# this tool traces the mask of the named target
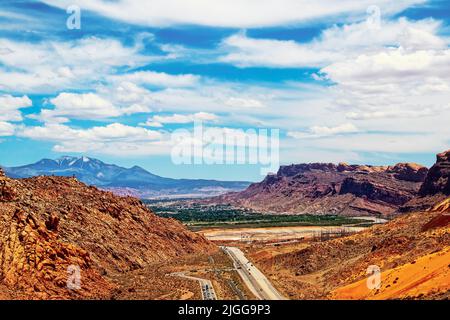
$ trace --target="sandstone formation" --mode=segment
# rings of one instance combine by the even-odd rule
[[[0,172],[0,296],[6,298],[108,298],[115,287],[109,277],[145,267],[152,263],[165,261],[197,252],[206,252],[216,248],[203,237],[188,231],[176,220],[159,218],[151,212],[137,199],[129,197],[118,197],[108,192],[101,191],[94,187],[88,187],[72,178],[54,177],[41,177],[19,180],[9,179]],[[78,268],[81,274],[81,286],[79,290],[68,289],[69,276]]]
[[[450,195],[450,149],[448,151],[438,154],[436,164],[430,169],[424,182],[421,187],[419,192],[421,196],[426,196],[438,194]]]
[[[418,196],[410,200],[399,208],[399,212],[403,213],[430,209],[434,204],[443,200],[450,195],[450,150],[437,154],[437,159],[435,165],[432,166],[428,172],[424,181],[420,188]]]
[[[312,163],[314,164],[300,164],[281,167],[276,175],[269,175],[260,183],[252,184],[247,190],[237,193],[231,193],[214,199],[213,202],[226,203],[266,212],[307,214],[378,215],[388,215],[396,212],[400,206],[417,196],[419,189],[427,174],[427,168],[416,164],[403,163],[392,166],[372,166],[350,165],[343,163],[338,165],[332,164]]]

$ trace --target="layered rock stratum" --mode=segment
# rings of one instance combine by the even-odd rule
[[[280,213],[314,214],[367,215],[389,215],[394,213],[403,205],[418,195],[419,190],[427,175],[428,169],[421,165],[410,163],[400,163],[394,166],[378,166],[350,165],[343,163],[338,165],[332,164],[314,163],[282,166],[276,174],[267,176],[262,182],[250,185],[245,191],[227,194],[213,199],[212,202],[225,203],[258,211]]]
[[[439,194],[450,195],[450,150],[439,154],[437,156],[436,164],[430,169],[424,182],[421,187],[419,192],[421,196],[425,196]]]
[[[419,190],[418,195],[403,205],[399,209],[400,212],[410,212],[422,210],[426,210],[433,206],[434,204],[444,200],[450,195],[450,150],[437,154],[436,162],[429,170],[424,181]]]
[[[194,253],[215,250],[215,246],[201,236],[188,231],[178,221],[158,217],[151,212],[137,199],[130,197],[118,197],[108,192],[101,191],[94,187],[89,187],[73,178],[55,177],[38,177],[18,180],[7,178],[0,170],[0,298],[11,299],[72,299],[110,298],[115,286],[110,277],[142,268],[157,262],[168,261]],[[75,290],[70,285],[71,278],[77,271],[81,275],[81,286]]]

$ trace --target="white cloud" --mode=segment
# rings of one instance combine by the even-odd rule
[[[287,96],[286,91],[293,89],[291,88],[286,90],[263,86],[234,82],[230,82],[218,81],[210,79],[203,79],[199,84],[189,88],[183,88],[171,87],[160,90],[152,91],[152,97],[154,100],[154,105],[153,109],[159,111],[190,112],[194,113],[201,109],[202,111],[214,113],[219,112],[237,112],[255,114],[260,114],[272,111],[268,107],[276,98],[276,94]]]
[[[364,134],[348,136],[330,137],[314,141],[314,147],[318,148],[322,148],[326,150],[351,150],[355,152],[373,152],[396,153],[435,153],[436,151],[448,149],[448,139],[441,134],[420,134],[422,135],[408,133],[398,134],[393,134],[385,133],[383,134]]]
[[[1,121],[0,122],[0,136],[10,136],[14,134],[15,133],[15,129],[14,125],[11,124],[7,122]]]
[[[373,81],[377,75],[377,80],[392,80],[404,82],[421,79],[424,75],[429,77],[438,78],[442,77],[447,78],[449,73],[444,68],[450,64],[450,50],[446,49],[442,50],[421,50],[409,51],[401,48],[383,50],[371,55],[360,55],[354,60],[347,60],[329,65],[321,70],[324,73],[332,80],[339,83],[350,83],[360,81]]]
[[[142,124],[143,126],[156,127],[163,127],[163,124],[184,124],[191,123],[197,121],[216,121],[219,117],[214,114],[203,112],[199,112],[194,114],[175,114],[168,116],[164,116],[156,115],[151,118],[146,122]]]
[[[346,114],[346,118],[353,120],[368,120],[390,118],[417,118],[435,115],[432,109],[426,108],[422,110],[384,110],[369,112],[350,112]]]
[[[77,4],[85,10],[93,11],[101,15],[131,23],[148,26],[157,26],[184,25],[188,24],[218,27],[244,28],[251,27],[262,27],[282,25],[290,25],[333,16],[351,15],[365,16],[367,8],[372,5],[379,5],[386,16],[396,13],[414,4],[422,3],[426,0],[404,0],[400,1],[382,0],[318,0],[314,1],[304,0],[217,0],[213,1],[205,0],[195,0],[191,1],[179,0],[124,0],[118,1],[96,0],[78,0]],[[72,4],[73,0],[44,0],[45,3],[65,9]]]
[[[446,47],[448,43],[436,35],[442,23],[432,20],[410,21],[403,18],[396,21],[383,21],[380,30],[375,30],[370,28],[365,21],[339,27],[335,26],[323,31],[320,37],[306,43],[299,43],[294,41],[250,38],[243,33],[233,35],[223,40],[221,49],[224,53],[219,59],[220,61],[233,64],[242,67],[262,66],[271,67],[323,67],[332,63],[365,53],[371,53],[388,46],[400,46],[408,50],[421,49],[441,49]]]
[[[53,150],[57,152],[92,152],[125,156],[127,155],[150,154],[161,151],[160,143],[163,138],[163,134],[159,132],[139,127],[134,127],[116,123],[105,126],[98,126],[86,129],[79,129],[60,124],[51,123],[44,126],[26,127],[22,127],[17,133],[18,136],[35,140],[51,141],[56,143]]]
[[[101,95],[96,93],[61,93],[56,97],[48,101],[55,107],[52,109],[42,109],[39,115],[32,115],[28,116],[45,122],[53,122],[62,123],[67,122],[71,119],[98,120],[113,118],[125,115],[129,115],[139,113],[147,113],[151,111],[149,106],[152,100],[148,91],[131,83],[122,83],[120,86],[111,88],[99,88]]]
[[[188,87],[196,85],[199,81],[200,77],[195,75],[189,74],[173,75],[161,72],[145,71],[130,73],[111,77],[112,81],[130,82],[136,84],[141,84],[157,86],[162,87]]]
[[[30,107],[32,106],[32,101],[26,96],[19,97],[15,97],[10,95],[0,95],[0,121],[22,121],[22,115],[19,109]]]
[[[299,150],[335,150],[334,154],[345,151],[352,155],[354,151],[401,152],[426,152],[440,148],[450,140],[448,125],[450,89],[448,38],[439,36],[443,26],[435,20],[410,21],[401,19],[395,21],[383,20],[380,30],[371,30],[362,18],[368,5],[380,4],[384,18],[390,18],[389,14],[421,1],[326,1],[287,0],[280,2],[262,0],[254,1],[196,1],[188,3],[175,1],[82,1],[82,10],[91,10],[109,17],[146,25],[191,24],[240,26],[293,24],[336,14],[352,14],[351,20],[340,16],[339,21],[357,21],[351,24],[335,26],[323,31],[319,37],[307,43],[270,39],[250,38],[244,32],[227,37],[216,50],[201,51],[197,57],[187,48],[171,44],[161,45],[164,57],[142,55],[142,44],[137,40],[135,45],[127,46],[116,40],[90,38],[64,42],[26,43],[0,39],[0,90],[18,92],[61,93],[37,117],[47,124],[40,127],[21,128],[21,136],[54,142],[56,151],[91,151],[115,154],[151,154],[166,147],[164,139],[149,139],[156,131],[116,124],[109,126],[86,129],[73,128],[66,125],[71,119],[107,119],[154,110],[168,115],[151,117],[143,126],[162,127],[167,123],[187,124],[199,117],[199,108],[206,115],[221,114],[221,123],[281,128],[287,131]],[[220,61],[243,67],[255,66],[288,68],[315,67],[322,68],[314,79],[328,81],[313,85],[282,83],[276,86],[224,82],[191,74],[174,75],[153,71],[125,72],[159,59],[187,58],[203,64],[218,57]],[[20,113],[16,107],[8,117],[0,118],[4,132],[10,133],[13,119],[19,119]],[[89,89],[90,93],[72,93],[78,89]],[[183,9],[164,11],[169,6]],[[324,83],[334,83],[326,89]],[[57,3],[64,8],[64,0]],[[293,10],[298,5],[303,10]],[[310,128],[302,132],[298,128]]]
[[[225,105],[235,108],[259,108],[264,107],[264,105],[261,101],[254,99],[250,98],[230,97],[229,99],[225,101]]]
[[[82,137],[86,136],[85,137],[90,139],[103,140],[103,139],[110,140],[114,140],[118,139],[128,141],[142,141],[160,139],[162,135],[156,131],[148,130],[144,128],[128,126],[118,123],[114,123],[104,127],[94,127],[80,133]]]
[[[154,100],[152,96],[152,92],[133,83],[129,82],[122,82],[115,86],[108,86],[97,88],[97,93],[111,100],[115,104],[121,106],[123,115],[124,114],[140,113],[142,112],[146,113],[151,111],[150,109],[153,103],[154,105]]]
[[[117,117],[139,113],[162,112],[172,112],[178,115],[182,122],[186,123],[194,121],[190,114],[196,114],[196,118],[206,121],[213,121],[208,118],[201,118],[202,112],[197,111],[202,107],[204,115],[228,112],[239,112],[242,120],[251,115],[280,115],[279,110],[275,110],[278,103],[284,100],[288,103],[293,104],[298,103],[294,100],[304,94],[295,86],[283,89],[229,82],[225,82],[199,77],[193,77],[198,81],[190,86],[190,81],[177,81],[177,76],[173,76],[174,87],[150,89],[118,77],[110,83],[95,87],[95,91],[86,93],[76,93],[62,92],[54,98],[49,100],[39,114],[27,116],[44,122],[63,123],[68,122],[72,119],[82,119],[109,120]],[[156,127],[162,127],[161,121],[151,119],[144,125]],[[315,91],[311,88],[308,93]],[[172,75],[167,74],[169,80]],[[190,77],[186,79],[194,79]]]
[[[219,58],[220,61],[233,64],[242,67],[262,66],[275,67],[298,67],[323,65],[341,55],[337,53],[318,51],[315,52],[309,45],[305,46],[294,41],[277,40],[267,39],[252,39],[243,34],[236,34],[224,40],[222,44],[223,50],[227,52],[225,55]]]
[[[339,125],[334,127],[320,126],[314,126],[310,128],[307,132],[292,131],[288,132],[288,136],[298,139],[319,138],[332,136],[351,133],[356,133],[359,131],[357,127],[349,122],[345,124]]]
[[[163,124],[159,122],[153,121],[150,119],[143,123],[141,123],[138,125],[150,127],[161,128],[165,126]]]
[[[80,94],[70,93],[62,93],[49,101],[55,106],[55,109],[48,112],[55,116],[66,116],[71,118],[84,119],[96,119],[101,118],[116,117],[121,114],[119,109],[113,106],[111,102],[93,93]]]
[[[27,92],[50,93],[62,90],[91,88],[94,83],[106,80],[120,68],[130,68],[145,65],[152,61],[166,58],[162,56],[148,56],[141,54],[142,44],[138,42],[133,46],[128,47],[123,45],[120,41],[113,39],[89,37],[77,40],[61,42],[53,41],[34,43],[22,42],[5,39],[0,39],[0,90],[12,92]]]
[[[447,71],[450,64],[450,49],[434,50],[407,50],[399,47],[398,49],[387,49],[371,55],[362,55],[354,59],[337,62],[326,67],[321,70],[322,74],[335,83],[331,90],[330,94],[335,97],[335,103],[340,109],[345,111],[348,119],[361,120],[396,118],[409,118],[431,116],[437,116],[449,108],[450,92],[450,75]]]
[[[324,103],[329,103],[325,113],[318,110],[311,115],[310,121],[335,123],[347,119],[358,121],[357,125],[358,131],[353,134],[330,134],[340,126],[321,127],[304,132],[292,131],[290,137],[298,138],[298,148],[310,148],[341,151],[395,153],[434,153],[448,148],[450,140],[450,128],[447,123],[450,116],[450,75],[447,71],[450,65],[450,49],[440,48],[422,50],[401,48],[382,48],[370,53],[365,53],[330,64],[321,70],[321,77],[334,83],[323,98]],[[321,137],[308,142],[307,137]]]

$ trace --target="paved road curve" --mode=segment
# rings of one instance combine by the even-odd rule
[[[173,276],[177,276],[185,278],[191,280],[198,281],[200,284],[202,296],[203,301],[204,300],[217,300],[217,297],[213,286],[210,280],[194,277],[185,275],[184,273],[180,272],[176,273],[172,273]]]
[[[263,300],[286,300],[273,286],[260,270],[253,265],[245,256],[243,252],[237,247],[221,247],[223,251],[229,255],[233,261],[235,267],[239,274],[250,290],[258,299]]]

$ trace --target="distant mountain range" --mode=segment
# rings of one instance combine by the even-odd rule
[[[3,167],[6,174],[12,178],[25,178],[42,175],[49,176],[53,175],[58,176],[74,176],[79,180],[89,185],[93,185],[103,189],[112,191],[117,194],[124,195],[131,195],[143,198],[174,197],[187,197],[212,196],[221,194],[232,191],[239,191],[244,189],[249,186],[250,182],[234,181],[199,180],[193,179],[174,179],[162,177],[151,173],[138,166],[130,168],[126,168],[111,164],[107,164],[97,159],[86,157],[77,157],[65,156],[55,160],[49,159],[43,159],[33,164],[16,167]]]

